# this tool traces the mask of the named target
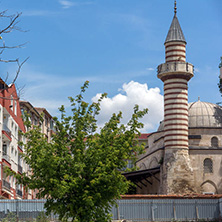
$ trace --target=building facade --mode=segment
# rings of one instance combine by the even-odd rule
[[[32,173],[30,167],[23,161],[22,154],[24,151],[23,147],[20,142],[26,143],[26,139],[20,132],[24,133],[27,129],[24,125],[22,116],[26,110],[27,114],[29,114],[31,124],[36,125],[42,122],[42,131],[48,139],[49,142],[52,134],[53,126],[53,122],[52,117],[46,109],[38,109],[33,107],[31,103],[23,101],[20,101],[16,91],[16,88],[14,84],[8,85],[0,78],[0,142],[0,198],[15,199],[31,199],[36,198],[37,191],[29,190],[25,189],[22,185],[16,184],[16,179],[12,176],[7,176],[5,171],[5,167],[9,167],[13,171],[20,174],[25,173]],[[41,115],[42,110],[43,110],[44,114],[45,115]],[[48,129],[46,131],[46,124]],[[45,123],[47,120],[47,124]]]
[[[23,147],[19,145],[19,141],[25,142],[25,138],[19,135],[19,131],[25,132],[25,128],[23,123],[22,116],[19,103],[19,99],[16,90],[15,85],[7,86],[4,81],[0,79],[0,132],[1,130],[0,139],[0,192],[0,197],[5,198],[18,198],[16,199],[24,198],[27,196],[24,189],[22,185],[16,185],[16,179],[11,176],[7,176],[5,172],[5,167],[8,167],[12,170],[20,174],[27,171],[27,166],[23,161],[20,154],[23,153]]]
[[[134,182],[137,186],[137,193],[144,194],[185,194],[189,193],[222,194],[222,108],[218,105],[206,102],[198,101],[188,104],[188,81],[192,78],[194,73],[193,65],[186,61],[186,41],[177,17],[177,10],[175,4],[174,16],[164,44],[165,46],[165,63],[158,66],[157,77],[163,81],[164,85],[164,119],[161,123],[158,130],[147,137],[148,144],[144,154],[138,157],[137,165],[141,170],[125,174],[126,178]]]

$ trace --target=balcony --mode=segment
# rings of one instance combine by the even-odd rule
[[[11,131],[7,126],[6,124],[3,124],[3,130],[2,131],[4,136],[5,134],[6,139],[10,141],[11,141]]]
[[[184,74],[190,77],[190,79],[193,75],[194,71],[194,66],[192,64],[185,62],[168,62],[170,63],[166,63],[160,64],[157,68],[157,73],[159,78],[161,78],[165,76],[165,75],[174,74]]]
[[[2,159],[6,160],[9,164],[11,160],[9,155],[5,154],[4,152],[2,158]]]
[[[23,146],[19,144],[18,143],[18,147],[22,152],[23,150]]]
[[[21,197],[22,197],[22,191],[20,189],[16,189],[16,194]]]
[[[21,165],[18,165],[18,172],[22,174],[23,173],[23,169]]]
[[[3,188],[5,188],[10,191],[11,187],[9,182],[7,182],[4,178],[3,180]]]

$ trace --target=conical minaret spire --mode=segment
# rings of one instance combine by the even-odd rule
[[[179,21],[177,17],[177,11],[176,2],[175,0],[174,15],[174,16],[164,44],[165,46],[165,56],[166,62],[170,62],[181,61],[185,62],[186,60],[186,41],[181,27]]]
[[[188,81],[193,75],[193,65],[186,62],[186,41],[177,17],[177,11],[176,2],[175,0],[174,12],[174,16],[169,30],[164,44],[165,46],[165,63],[158,66],[158,76],[164,83],[164,141],[165,153],[164,160],[165,172],[163,176],[163,182],[166,189],[163,193],[176,193],[180,192],[178,187],[182,187],[179,185],[187,182],[187,186],[188,191],[193,190],[190,184],[192,181],[191,174],[192,176],[192,170],[189,165],[188,140]],[[187,175],[187,178],[178,178],[178,174],[183,175]],[[171,163],[170,167],[166,164]],[[183,192],[188,192],[185,189]]]

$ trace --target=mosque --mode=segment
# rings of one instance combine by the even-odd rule
[[[157,131],[147,135],[147,145],[144,154],[140,155],[137,161],[138,171],[130,172],[124,174],[126,178],[136,184],[138,194],[187,194],[191,193],[208,194],[222,194],[222,108],[215,104],[199,101],[188,104],[188,81],[194,76],[194,69],[192,64],[186,61],[186,41],[177,17],[176,1],[175,0],[174,16],[164,44],[165,46],[165,63],[159,65],[157,69],[157,77],[164,83],[164,120],[161,122]]]

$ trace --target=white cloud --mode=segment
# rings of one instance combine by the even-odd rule
[[[94,3],[90,1],[84,2],[75,2],[67,0],[59,0],[59,2],[65,10],[66,9],[67,9],[74,6],[86,5],[90,5]]]
[[[150,68],[145,69],[149,71],[154,71],[156,69],[150,67]]]
[[[139,105],[140,109],[149,108],[148,114],[142,119],[144,126],[143,132],[149,132],[155,130],[159,123],[163,118],[163,97],[160,93],[160,88],[150,88],[149,90],[147,84],[141,84],[137,82],[132,81],[128,83],[124,83],[121,90],[124,94],[120,93],[111,98],[105,98],[101,103],[101,111],[98,117],[98,123],[100,127],[103,126],[106,121],[111,117],[112,113],[117,113],[122,110],[123,116],[123,123],[126,123],[130,118],[132,114],[134,105],[137,104]],[[101,94],[97,94],[96,96],[92,98],[92,101],[97,101]]]
[[[27,63],[23,68],[22,72],[16,83],[20,88],[25,85],[24,89],[22,90],[21,99],[31,102],[33,106],[44,107],[54,116],[59,116],[58,108],[62,104],[69,109],[70,105],[67,97],[71,95],[79,94],[80,86],[88,79],[94,87],[97,84],[110,84],[110,82],[116,83],[113,79],[113,75],[107,75],[105,79],[101,76],[68,76],[66,77],[62,74],[53,75],[48,73],[44,73],[36,70],[36,68],[31,66]],[[142,119],[145,126],[143,132],[149,132],[155,130],[160,120],[163,120],[163,97],[160,93],[160,88],[148,88],[147,84],[142,84],[132,81],[128,83],[124,83],[119,91],[115,96],[106,98],[102,103],[102,109],[98,121],[99,126],[102,126],[110,117],[112,113],[122,111],[123,113],[123,121],[126,123],[130,118],[135,104],[139,105],[141,109],[148,108],[149,110],[148,114]],[[92,93],[91,96],[87,95],[88,101],[91,97],[94,102],[101,94],[97,94],[94,98]],[[98,92],[97,89],[93,89],[94,93]],[[119,85],[118,81],[117,85]]]
[[[199,73],[200,72],[199,68],[194,67],[196,68],[193,70],[197,73]]]
[[[75,5],[75,3],[70,1],[64,0],[60,0],[59,2],[63,7],[64,8],[69,8]]]

